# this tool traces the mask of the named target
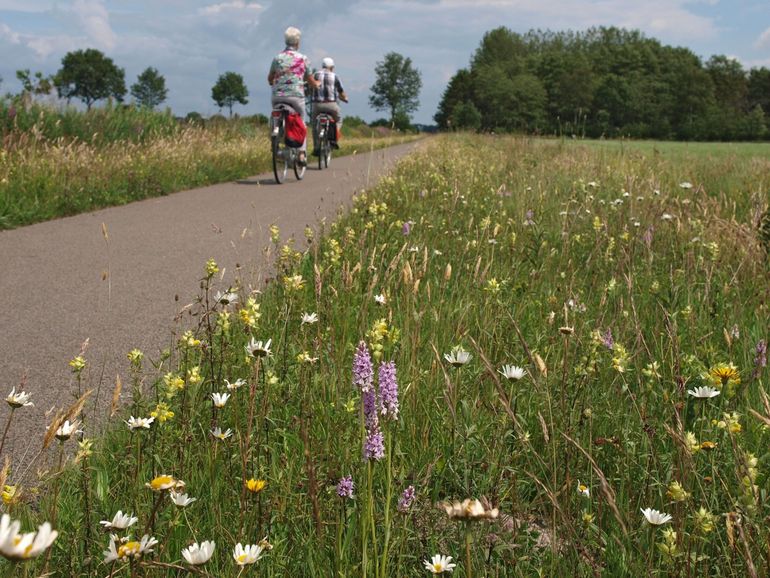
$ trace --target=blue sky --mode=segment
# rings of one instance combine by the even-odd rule
[[[279,0],[0,0],[0,92],[20,90],[14,71],[23,68],[54,74],[67,51],[92,47],[103,51],[125,70],[128,87],[147,66],[154,66],[165,76],[169,90],[168,105],[180,116],[194,110],[208,116],[218,111],[209,94],[218,75],[230,70],[243,74],[250,92],[250,104],[236,107],[242,115],[269,111],[269,90],[265,79],[273,54],[282,48],[282,32],[290,24],[303,30],[302,50],[317,64],[326,54],[333,57],[352,102],[342,112],[372,120],[384,114],[368,109],[369,88],[374,81],[374,65],[390,50],[409,56],[423,75],[421,107],[414,117],[417,122],[430,123],[445,85],[458,68],[465,67],[485,31],[503,25],[522,33],[532,28],[581,30],[599,24],[638,29],[668,44],[688,47],[704,58],[720,53],[739,59],[745,67],[770,66],[770,0]]]

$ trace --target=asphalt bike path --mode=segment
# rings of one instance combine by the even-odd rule
[[[309,165],[304,180],[298,183],[290,170],[285,184],[277,185],[271,173],[24,227],[0,233],[0,392],[3,398],[25,377],[24,390],[32,393],[35,406],[17,410],[3,454],[10,454],[17,465],[38,453],[51,408],[67,407],[76,398],[77,386],[68,362],[78,354],[87,339],[85,381],[90,389],[99,387],[102,401],[111,398],[117,373],[121,375],[128,395],[128,352],[136,347],[155,359],[159,350],[170,345],[177,315],[197,295],[207,259],[213,258],[225,273],[223,285],[231,281],[237,265],[241,279],[258,289],[267,275],[264,250],[270,241],[269,225],[278,224],[282,239],[296,238],[296,248],[303,248],[305,226],[316,227],[322,218],[333,218],[341,205],[347,206],[355,192],[368,189],[400,159],[421,145],[416,142],[334,159],[328,169],[317,171],[317,161]],[[10,411],[0,408],[0,432],[4,430]]]

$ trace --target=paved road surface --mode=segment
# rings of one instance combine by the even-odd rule
[[[238,262],[257,284],[264,273],[263,249],[269,242],[269,226],[276,222],[284,239],[295,235],[301,248],[305,225],[315,225],[322,217],[333,217],[341,204],[346,204],[355,192],[368,187],[397,160],[418,146],[414,143],[333,160],[332,166],[322,172],[309,168],[302,183],[289,178],[284,185],[275,186],[272,175],[262,175],[238,182],[221,184],[0,233],[0,393],[4,398],[26,373],[25,390],[32,392],[35,407],[18,410],[6,447],[18,464],[37,451],[46,422],[44,413],[55,405],[65,406],[73,401],[74,382],[68,361],[78,354],[84,340],[90,340],[86,356],[90,364],[89,380],[94,386],[102,379],[102,399],[110,398],[117,372],[127,377],[126,353],[136,346],[150,355],[169,344],[173,319],[181,307],[195,296],[206,259],[213,258],[230,273]],[[0,433],[7,423],[7,406],[0,409]],[[108,242],[103,235],[102,223],[107,228]]]

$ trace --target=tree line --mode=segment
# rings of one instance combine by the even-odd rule
[[[768,115],[770,111],[770,70],[764,67],[745,70],[739,61],[720,55],[714,55],[704,62],[688,48],[668,46],[639,32],[612,27],[596,27],[583,32],[532,31],[521,35],[501,26],[485,34],[468,67],[458,71],[449,82],[434,118],[440,127],[540,134],[692,140],[758,140],[768,136]]]
[[[111,99],[122,103],[127,93],[125,81],[125,70],[115,64],[113,60],[97,49],[86,49],[69,52],[63,57],[61,67],[54,75],[44,76],[40,71],[32,74],[29,69],[17,70],[16,77],[22,84],[23,92],[29,95],[48,95],[55,89],[59,97],[70,101],[74,99],[82,101],[89,110],[98,100]],[[164,76],[155,68],[149,67],[138,75],[136,82],[130,88],[130,92],[137,105],[150,108],[155,108],[167,100],[168,92]],[[248,104],[248,90],[241,75],[233,72],[227,72],[219,76],[212,89],[212,98],[220,108],[228,108],[231,117],[234,104]]]

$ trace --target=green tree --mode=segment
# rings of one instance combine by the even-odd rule
[[[422,85],[421,73],[412,64],[411,59],[394,52],[386,54],[383,61],[378,62],[375,69],[376,81],[371,87],[371,94],[369,100],[370,105],[379,111],[389,111],[391,123],[396,123],[400,116],[408,116],[419,107],[419,95]]]
[[[244,105],[248,103],[248,99],[249,93],[242,76],[234,72],[227,72],[221,75],[212,89],[212,98],[220,109],[226,106],[229,110],[229,116],[232,117],[232,112],[233,106],[237,103]]]
[[[473,78],[471,73],[466,69],[460,69],[452,78],[440,101],[438,110],[434,116],[434,119],[440,128],[444,129],[449,128],[449,124],[454,114],[454,109],[461,103],[466,103],[472,100],[473,96]]]
[[[139,105],[148,108],[154,108],[165,101],[167,97],[168,91],[165,84],[165,78],[159,74],[158,70],[152,67],[147,67],[137,78],[137,82],[131,86],[131,93]]]
[[[82,100],[89,110],[96,101],[111,97],[120,102],[126,94],[125,79],[125,73],[123,69],[116,66],[112,60],[97,49],[87,49],[67,53],[62,60],[62,67],[54,77],[54,83],[58,91],[59,96],[68,99],[76,98]]]
[[[481,114],[474,104],[469,101],[467,102],[460,103],[453,108],[451,118],[452,127],[459,129],[467,129],[476,130],[480,128],[481,124]]]
[[[29,69],[16,70],[16,77],[21,82],[23,90],[26,94],[43,95],[49,94],[54,87],[54,76],[45,76],[39,71],[32,75]]]
[[[748,81],[748,93],[749,105],[752,110],[757,105],[761,106],[765,114],[770,114],[770,69],[764,67],[752,69],[749,74]]]

